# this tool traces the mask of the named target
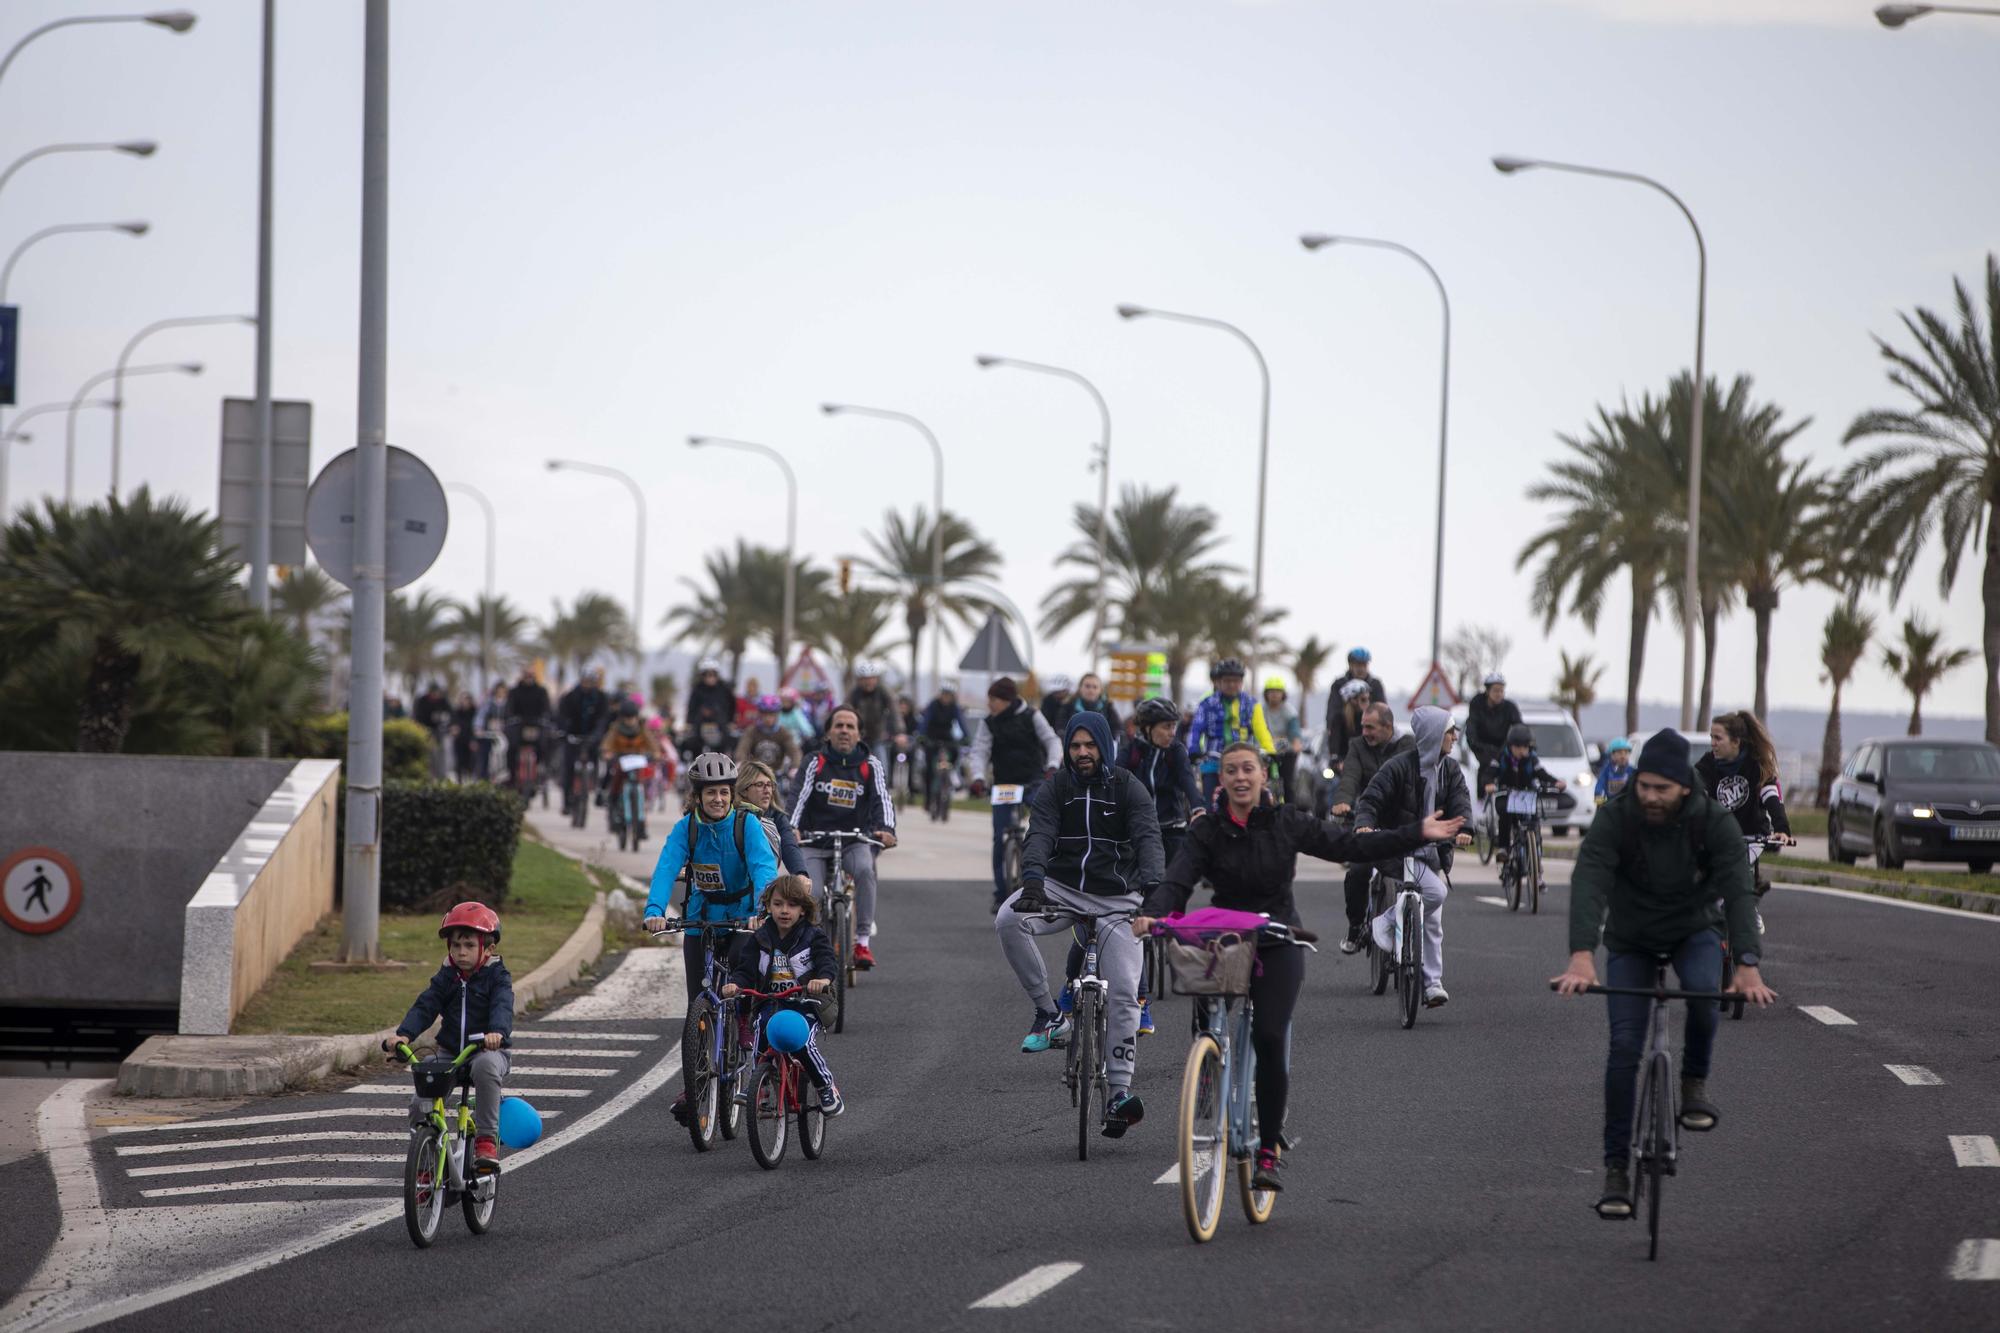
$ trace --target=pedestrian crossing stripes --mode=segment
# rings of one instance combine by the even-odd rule
[[[1855,1020],[1828,1006],[1806,1005],[1799,1007],[1801,1012],[1823,1024],[1831,1026],[1856,1025]]]
[[[379,1131],[346,1131],[322,1129],[309,1133],[281,1134],[116,1147],[113,1152],[120,1157],[156,1156],[179,1153],[270,1146],[289,1143],[323,1143],[330,1140],[353,1141],[399,1141],[407,1138],[407,1130]],[[407,1115],[406,1111],[399,1108],[398,1115]]]
[[[290,1178],[262,1178],[239,1182],[222,1182],[141,1190],[141,1197],[150,1199],[257,1190],[281,1189],[342,1188],[380,1189],[393,1182],[387,1177],[294,1177]]]
[[[560,1098],[585,1097],[592,1095],[593,1090],[586,1088],[515,1088],[510,1079],[507,1090],[530,1100],[547,1097]],[[396,1096],[410,1096],[410,1084],[378,1085],[362,1084],[347,1089],[349,1094]]]
[[[1949,1271],[1954,1280],[2000,1280],[2000,1239],[1983,1238],[1960,1241]]]
[[[546,1076],[588,1078],[599,1078],[616,1076],[616,1068],[606,1067],[602,1068],[518,1065],[511,1068],[508,1075],[508,1081],[521,1077],[542,1077]]]
[[[1957,1164],[1961,1167],[2000,1167],[2000,1147],[1992,1135],[1950,1135],[1949,1142]]]
[[[599,1059],[636,1058],[641,1052],[636,1049],[525,1046],[516,1048],[515,1055],[530,1056],[537,1059],[559,1057],[585,1057]]]
[[[366,1106],[325,1110],[313,1110],[207,1120],[187,1120],[139,1125],[114,1126],[107,1129],[109,1135],[120,1135],[198,1129],[206,1130],[338,1118],[363,1117],[397,1117],[407,1113],[401,1108]]]
[[[1885,1064],[1885,1068],[1906,1085],[1917,1086],[1937,1086],[1945,1083],[1942,1078],[1927,1068],[1921,1066],[1897,1064]]]
[[[127,1174],[134,1178],[181,1174],[189,1174],[317,1163],[361,1164],[376,1163],[401,1163],[405,1154],[328,1153],[324,1154],[297,1154],[257,1158],[191,1162],[129,1168]]]
[[[517,1029],[509,1039],[517,1045],[523,1041],[557,1040],[576,1041],[656,1042],[659,1038],[658,1034],[626,1032],[581,1032],[558,1029],[536,1030]]]

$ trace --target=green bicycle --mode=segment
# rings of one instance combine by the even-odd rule
[[[489,1231],[497,1203],[498,1173],[470,1173],[468,1157],[473,1137],[474,1096],[468,1059],[483,1047],[483,1034],[476,1034],[455,1059],[439,1054],[419,1060],[408,1043],[396,1043],[394,1050],[410,1067],[418,1096],[432,1099],[432,1108],[425,1123],[412,1127],[403,1180],[404,1219],[411,1239],[418,1248],[428,1248],[436,1239],[445,1207],[455,1201],[461,1204],[467,1227],[476,1235]],[[455,1086],[462,1094],[455,1109],[447,1103]]]

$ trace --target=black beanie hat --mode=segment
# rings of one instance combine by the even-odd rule
[[[1671,730],[1662,730],[1649,738],[1641,749],[1635,771],[1664,778],[1684,787],[1694,787],[1694,776],[1690,762],[1690,746],[1686,738]]]

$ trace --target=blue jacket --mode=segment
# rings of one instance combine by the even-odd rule
[[[1600,766],[1596,777],[1595,796],[1600,799],[1608,799],[1622,792],[1635,774],[1635,766],[1628,761],[1620,771],[1614,772],[1612,763],[1607,759]]]
[[[447,961],[438,971],[398,1025],[397,1033],[409,1041],[426,1031],[434,1019],[441,1019],[437,1048],[444,1053],[456,1056],[471,1036],[493,1032],[510,1036],[514,1018],[514,996],[509,973],[501,959],[493,957],[467,977]]]
[[[1267,754],[1274,749],[1264,725],[1259,702],[1246,693],[1240,693],[1232,699],[1226,699],[1219,693],[1211,693],[1197,707],[1186,745],[1190,753],[1198,757],[1205,772],[1218,768],[1221,751],[1228,745],[1244,739],[1256,744]],[[1230,714],[1233,703],[1235,716],[1232,721]]]
[[[1158,748],[1141,738],[1127,743],[1120,761],[1121,766],[1134,773],[1155,797],[1158,820],[1162,827],[1186,822],[1204,802],[1186,747],[1176,740],[1165,749]]]
[[[770,842],[756,818],[737,809],[721,821],[711,822],[692,811],[673,825],[653,873],[645,917],[666,917],[675,884],[686,869],[691,885],[682,916],[693,921],[743,920],[755,914],[761,892],[779,875],[778,864]],[[744,822],[740,853],[736,824]]]

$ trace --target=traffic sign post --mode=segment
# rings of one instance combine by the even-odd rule
[[[305,522],[309,478],[312,404],[305,401],[273,401],[269,552],[272,565],[303,565],[306,547]],[[245,563],[253,561],[258,473],[256,403],[253,399],[226,398],[223,402],[218,516],[221,523],[220,545],[226,550],[234,548]]]
[[[423,460],[405,450],[389,445],[387,467],[386,557],[382,572],[385,589],[394,590],[413,582],[431,567],[444,545],[448,526],[448,507],[442,486]],[[320,565],[330,577],[350,588],[355,587],[356,501],[357,450],[349,450],[330,461],[313,483],[305,504],[305,537]]]
[[[1461,701],[1453,689],[1448,676],[1442,665],[1434,661],[1412,696],[1408,708],[1412,713],[1417,707],[1430,706],[1450,709],[1457,707]]]
[[[19,932],[36,935],[53,933],[68,923],[80,908],[83,890],[82,879],[74,863],[63,854],[48,847],[30,846],[0,862],[0,919]]]
[[[0,406],[12,406],[16,404],[16,383],[18,367],[17,339],[18,335],[18,307],[0,305]]]

